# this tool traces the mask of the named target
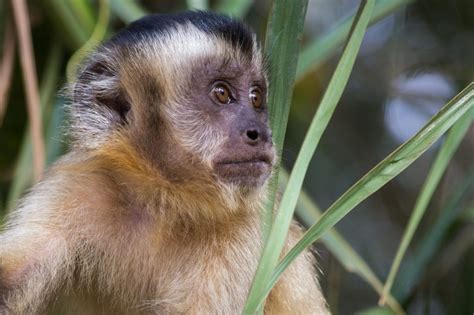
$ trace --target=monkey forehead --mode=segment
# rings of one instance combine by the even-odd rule
[[[261,53],[254,36],[252,39],[253,43],[251,51],[243,50],[236,47],[223,37],[204,32],[190,23],[178,26],[164,36],[149,37],[138,43],[132,46],[132,55],[137,57],[136,63],[142,61],[155,73],[162,73],[176,78],[190,70],[194,66],[198,66],[204,63],[220,63],[222,68],[231,67],[263,70]]]
[[[228,77],[232,74],[237,76],[243,72],[252,73],[257,73],[265,78],[262,56],[254,35],[251,54],[236,47],[222,36],[206,33],[189,22],[175,27],[171,30],[163,34],[148,36],[125,47],[121,47],[118,62],[118,68],[122,81],[131,81],[128,83],[145,82],[155,84],[161,88],[161,92],[170,97],[184,85],[195,79],[197,69],[213,69],[212,73],[225,73]]]

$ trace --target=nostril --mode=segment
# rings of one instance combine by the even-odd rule
[[[258,131],[253,129],[254,130],[247,130],[246,134],[249,139],[253,141],[257,140],[259,137],[259,133]]]

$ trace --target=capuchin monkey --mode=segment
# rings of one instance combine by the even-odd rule
[[[240,314],[243,309],[262,250],[262,226],[261,213],[267,193],[267,181],[276,163],[271,131],[268,124],[267,81],[261,53],[253,33],[239,22],[228,17],[206,12],[187,12],[173,15],[151,15],[134,22],[92,53],[83,64],[71,89],[70,126],[72,143],[70,151],[51,168],[9,216],[0,236],[0,314],[117,314]],[[266,314],[328,314],[327,308],[317,281],[312,254],[305,252],[289,267],[269,295],[264,310]],[[287,238],[286,252],[295,243],[301,233],[294,224]]]

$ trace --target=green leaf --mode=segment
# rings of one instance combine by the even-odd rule
[[[146,10],[139,5],[137,1],[131,0],[111,0],[111,7],[113,12],[123,21],[127,23],[130,23],[142,17],[147,14]]]
[[[383,307],[371,307],[373,308],[365,309],[366,310],[356,312],[355,314],[360,315],[390,315],[394,314],[390,309]]]
[[[323,243],[339,262],[348,272],[352,272],[357,274],[369,284],[380,295],[383,289],[383,284],[364,260],[334,227],[321,237]],[[303,189],[300,193],[296,206],[296,214],[306,226],[311,226],[321,217],[321,212],[319,208],[306,192]],[[403,308],[390,294],[387,300],[387,304],[395,313],[400,314],[404,313]],[[280,182],[282,190],[286,187],[288,180],[288,174],[283,168],[280,173]]]
[[[84,26],[89,30],[93,29],[95,22],[96,18],[94,16],[93,9],[91,5],[90,1],[80,0],[69,0],[69,4],[74,15],[78,20],[79,24]]]
[[[301,41],[303,34],[304,20],[307,8],[307,0],[277,0],[272,3],[272,5],[267,27],[265,47],[265,52],[268,58],[269,70],[269,85],[268,98],[270,122],[273,134],[272,138],[279,158],[281,156],[288,118],[292,95],[296,68]],[[273,216],[274,203],[278,187],[278,175],[279,169],[276,168],[270,181],[269,194],[268,201],[264,210],[263,216],[264,220],[264,239],[266,239],[269,233],[272,224]]]
[[[47,126],[50,120],[54,95],[58,86],[58,82],[62,57],[62,48],[59,40],[53,39],[46,63],[45,70],[41,78],[40,93],[40,99],[43,122],[43,126]],[[13,179],[7,199],[7,210],[12,208],[28,186],[32,184],[33,176],[31,167],[32,163],[32,153],[30,132],[28,126],[24,134],[20,151],[16,165]],[[45,141],[46,149],[48,146],[48,137]]]
[[[46,165],[48,166],[55,162],[60,156],[64,153],[66,145],[63,140],[64,136],[63,129],[63,124],[66,118],[65,107],[66,101],[64,97],[58,96],[55,103],[48,127],[46,133]]]
[[[474,204],[472,204],[468,206],[467,209],[464,210],[461,216],[462,220],[469,222],[469,223],[474,222]]]
[[[269,86],[268,97],[270,122],[273,132],[273,140],[279,157],[281,155],[292,95],[298,55],[303,33],[304,20],[307,8],[307,0],[275,0],[272,4],[267,28],[265,49],[269,66]],[[243,314],[253,314],[257,312],[260,291],[264,286],[267,271],[264,257],[262,257],[251,288]],[[263,228],[264,240],[266,240],[272,223],[274,203],[278,186],[278,167],[274,172],[270,181],[269,196],[263,215]]]
[[[72,83],[75,79],[76,74],[78,66],[95,47],[104,39],[109,23],[110,13],[110,9],[109,0],[99,0],[99,14],[93,31],[91,35],[87,40],[70,58],[67,65],[66,71],[68,83]]]
[[[255,1],[251,0],[221,0],[218,5],[216,10],[222,13],[241,18],[243,18],[246,14],[253,3]]]
[[[474,109],[462,116],[449,132],[446,139],[441,147],[426,179],[415,205],[407,227],[404,233],[400,244],[394,259],[380,299],[380,304],[384,304],[385,299],[392,286],[401,262],[412,239],[418,225],[425,212],[430,200],[444,173],[451,159],[465,135],[474,118]]]
[[[462,212],[463,208],[461,203],[464,199],[472,194],[474,186],[474,168],[473,166],[461,184],[455,186],[452,194],[445,206],[441,211],[439,216],[434,223],[430,227],[421,241],[414,251],[411,259],[404,263],[399,276],[395,282],[393,290],[394,294],[402,301],[406,300],[410,292],[422,275],[424,271],[432,260],[437,250],[441,248],[445,236],[449,229]],[[457,125],[461,122],[460,120]]]
[[[302,50],[299,58],[296,76],[296,80],[299,81],[308,73],[312,71],[326,61],[330,56],[334,54],[344,41],[349,33],[351,25],[355,16],[353,15],[348,18],[344,18],[338,23],[336,23],[337,27],[333,28],[325,34],[317,38]],[[378,0],[374,8],[369,24],[370,25],[374,24],[385,17],[391,14],[403,6],[413,1],[414,0]]]
[[[44,11],[48,13],[52,22],[63,36],[70,48],[76,49],[83,45],[86,42],[93,30],[95,24],[82,24],[81,22],[75,14],[71,7],[71,2],[60,0],[43,0]]]
[[[271,277],[285,243],[286,237],[291,221],[296,203],[308,165],[315,151],[322,134],[325,129],[340,98],[347,82],[365,32],[374,4],[374,0],[362,1],[349,39],[340,61],[337,67],[308,131],[290,177],[287,188],[283,195],[280,206],[263,251],[262,257],[256,274],[246,310],[249,314],[253,314],[257,308],[262,305],[270,290],[263,291]],[[271,77],[277,82],[281,77]]]
[[[404,170],[412,163],[438,139],[454,124],[474,106],[474,82],[467,87],[448,103],[413,137],[393,152],[376,166],[356,183],[328,208],[317,223],[310,228],[303,236],[301,240],[291,249],[278,265],[271,279],[270,284],[266,287],[266,292],[269,292],[282,273],[297,256],[315,241],[324,233],[331,228],[359,204]]]
[[[207,10],[209,9],[209,5],[207,0],[186,0],[187,5],[189,9],[194,10]],[[238,2],[237,0],[236,2]]]

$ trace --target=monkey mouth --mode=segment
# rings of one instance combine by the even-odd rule
[[[272,163],[273,160],[271,156],[266,154],[255,155],[257,156],[245,157],[234,157],[221,159],[215,163],[215,169],[217,176],[227,182],[231,182],[240,186],[244,186],[253,187],[262,185],[271,173]]]
[[[262,156],[254,158],[246,159],[225,159],[216,163],[218,165],[222,165],[220,166],[227,165],[236,165],[257,164],[271,164],[271,158],[265,155],[262,155]]]
[[[259,154],[254,156],[246,157],[234,157],[224,158],[220,160],[215,163],[216,167],[237,167],[237,168],[241,167],[245,168],[246,167],[253,167],[253,166],[257,167],[261,166],[262,167],[271,166],[273,159],[271,155],[267,154]]]

